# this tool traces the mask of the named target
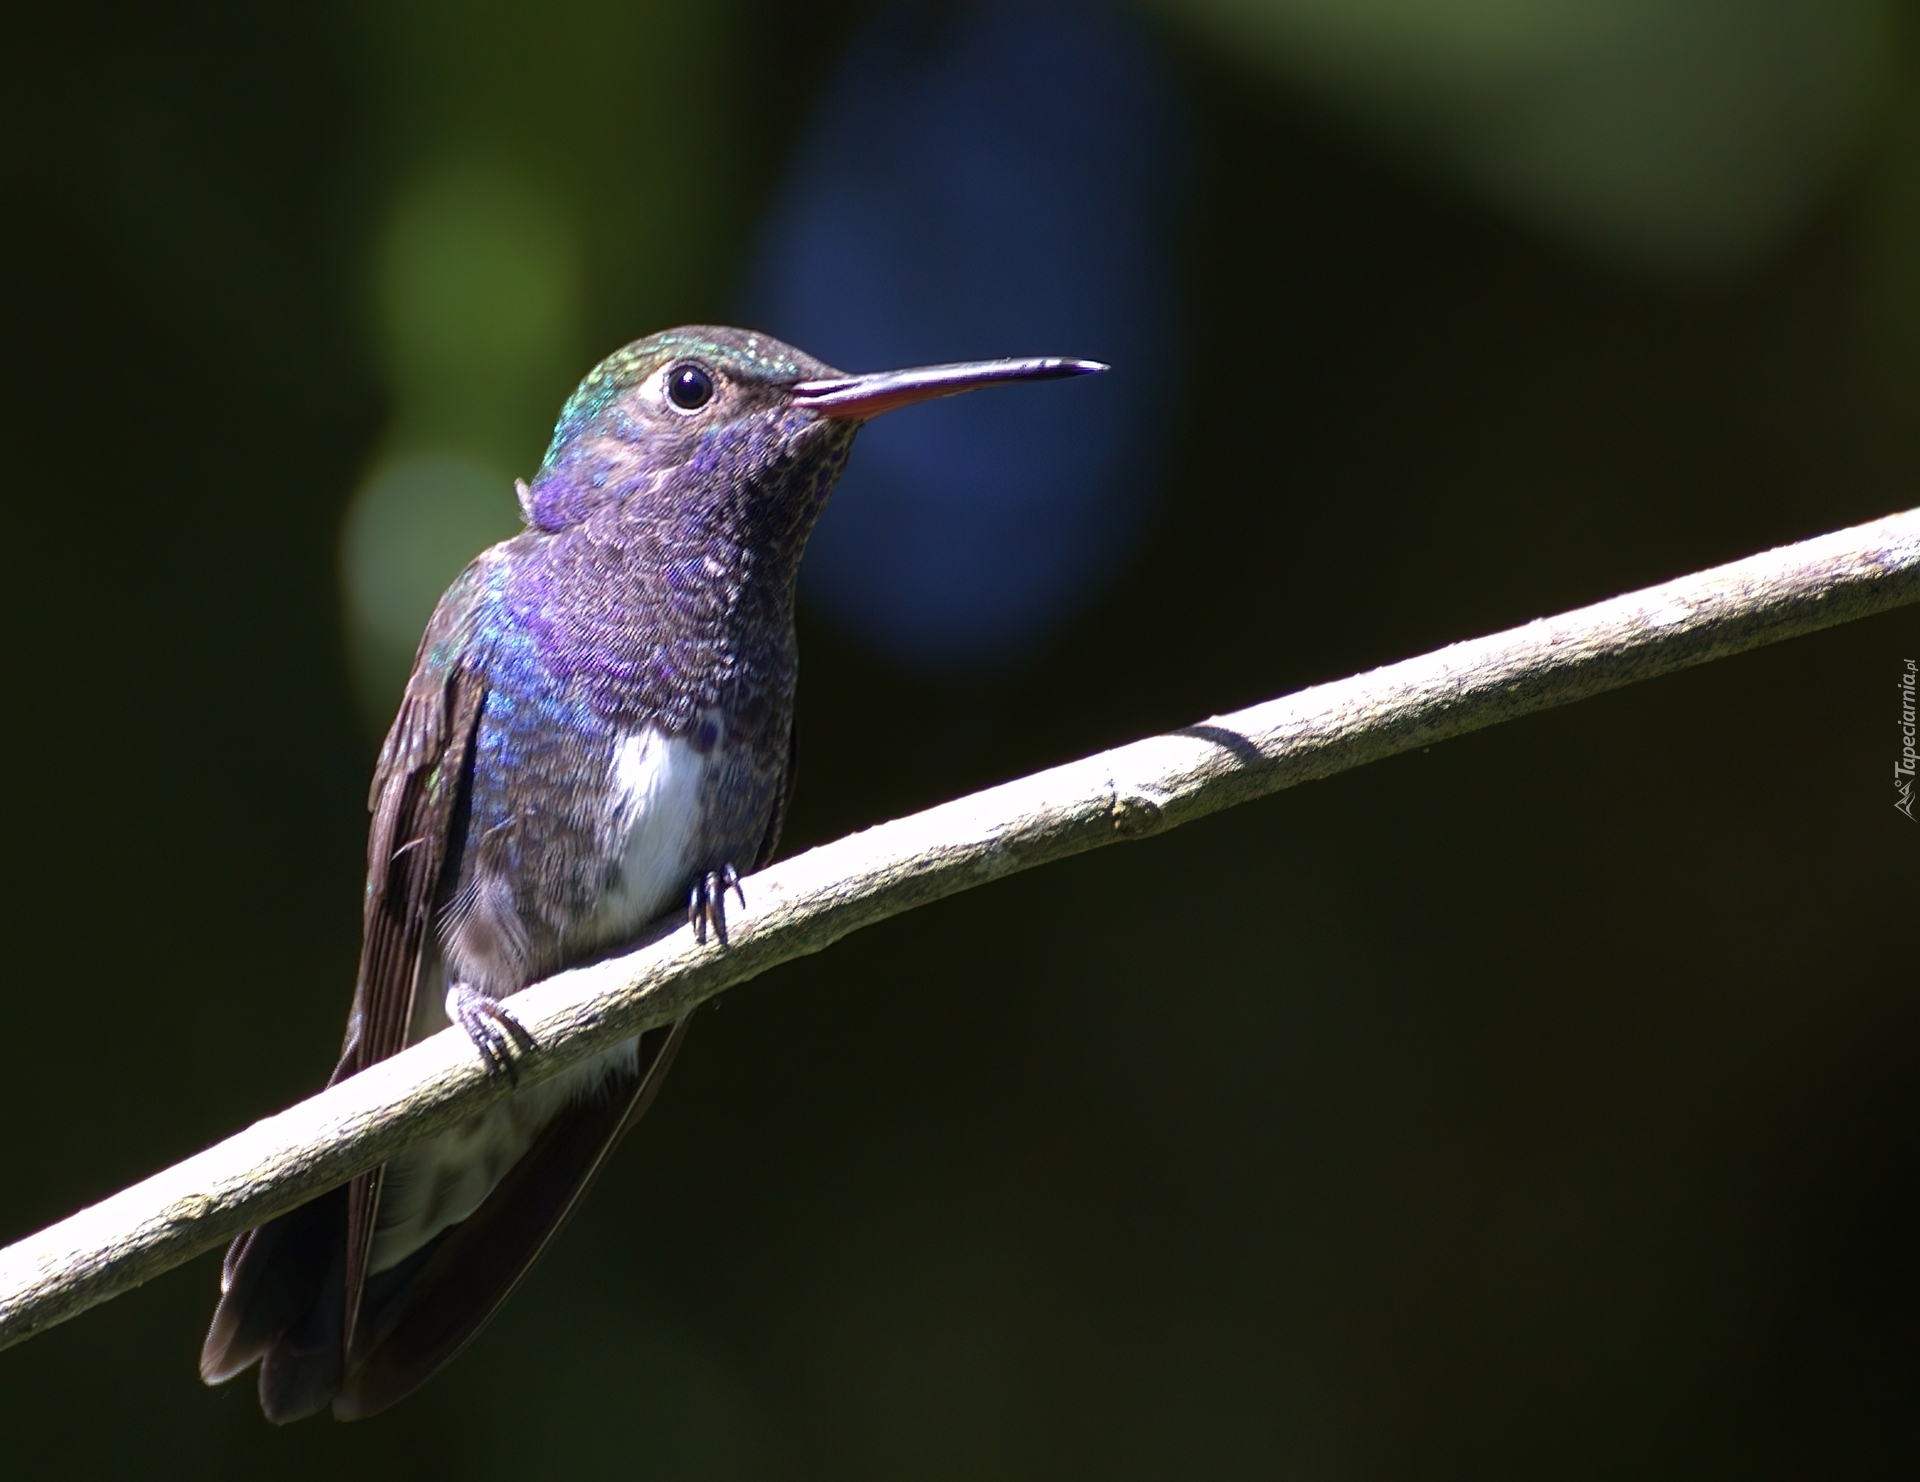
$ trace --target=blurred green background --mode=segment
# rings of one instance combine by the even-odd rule
[[[758,980],[703,1016],[664,1094],[574,1225],[478,1344],[410,1402],[368,1424],[267,1427],[246,1384],[205,1391],[193,1366],[217,1281],[212,1255],[0,1357],[0,1450],[10,1475],[184,1470],[205,1476],[813,1478],[1883,1475],[1916,1462],[1916,1194],[1920,1173],[1913,827],[1890,808],[1898,668],[1920,645],[1911,612],[1857,625],[1471,737],[917,912]],[[736,317],[758,225],[825,79],[872,16],[869,7],[588,0],[471,6],[410,1],[325,8],[70,6],[12,13],[0,51],[0,336],[6,376],[9,865],[0,1237],[21,1235],[313,1090],[331,1066],[354,970],[370,756],[412,633],[452,568],[516,524],[510,479],[533,470],[559,400],[600,354],[656,326]],[[1064,628],[1002,663],[919,672],[803,612],[805,758],[789,849],[1090,749],[1918,502],[1920,469],[1920,10],[1870,0],[1164,0],[1141,15],[1192,121],[1192,178],[1174,230],[1181,326],[1154,372],[1172,450],[1145,542]]]

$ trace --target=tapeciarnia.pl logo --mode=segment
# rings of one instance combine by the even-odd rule
[[[1913,821],[1920,821],[1915,816],[1914,783],[1916,764],[1916,661],[1910,658],[1905,661],[1899,684],[1901,699],[1901,752],[1895,768],[1896,809]]]

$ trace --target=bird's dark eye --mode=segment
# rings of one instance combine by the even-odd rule
[[[714,393],[713,376],[705,367],[690,363],[674,368],[669,374],[667,384],[668,395],[675,406],[688,411],[697,410],[711,400]]]

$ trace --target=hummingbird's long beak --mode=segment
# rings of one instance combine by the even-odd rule
[[[802,382],[790,388],[794,404],[829,418],[863,420],[921,401],[954,395],[1001,382],[1055,379],[1107,371],[1107,364],[1071,358],[1046,357],[967,362]]]

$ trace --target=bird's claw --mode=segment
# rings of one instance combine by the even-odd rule
[[[706,871],[697,877],[690,891],[687,918],[701,944],[706,943],[709,927],[722,947],[728,943],[725,915],[725,896],[729,890],[733,891],[743,909],[746,903],[739,873],[733,865],[729,864],[717,870]]]
[[[518,1073],[513,1051],[531,1052],[536,1044],[534,1038],[498,1000],[466,985],[456,984],[447,991],[446,1006],[448,1018],[464,1030],[491,1072],[505,1072],[513,1084],[518,1085]]]

